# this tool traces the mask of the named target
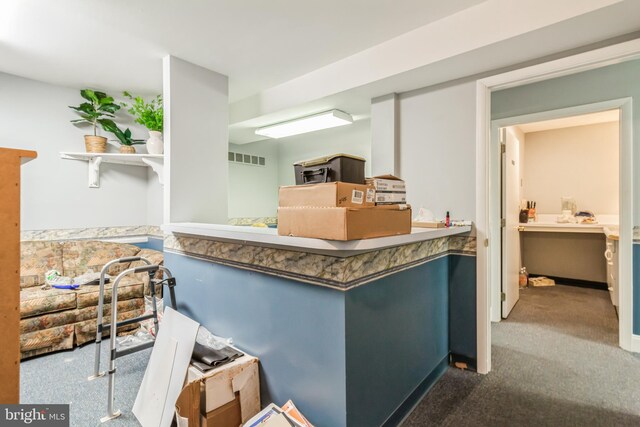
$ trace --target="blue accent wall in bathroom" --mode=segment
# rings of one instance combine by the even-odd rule
[[[381,426],[410,395],[439,365],[449,355],[448,340],[449,295],[448,290],[448,257],[443,257],[417,267],[403,271],[346,292],[346,353],[347,375],[347,417],[349,426]],[[432,382],[439,380],[439,374]]]

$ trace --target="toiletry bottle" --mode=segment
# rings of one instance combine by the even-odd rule
[[[532,210],[532,217],[534,222],[537,222],[537,216],[536,205],[536,201],[532,202],[532,207],[531,212]]]
[[[450,227],[450,212],[448,211],[446,212],[445,225],[447,228]]]

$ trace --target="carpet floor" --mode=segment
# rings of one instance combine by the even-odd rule
[[[520,300],[507,320],[493,325],[493,371],[485,376],[450,368],[407,419],[403,426],[636,426],[640,425],[640,357],[621,350],[617,345],[617,319],[607,293],[603,291],[564,286],[546,288],[530,288],[522,291]],[[107,413],[107,377],[88,382],[87,377],[92,373],[94,345],[87,345],[74,350],[38,357],[21,363],[21,403],[70,403],[71,427],[100,426],[99,419]],[[105,424],[110,427],[139,426],[131,411],[150,353],[150,349],[118,359],[116,387],[116,408],[121,410],[122,416]],[[103,345],[102,369],[106,369],[107,351]]]
[[[100,424],[100,418],[107,414],[108,380],[107,376],[90,381],[86,380],[93,372],[94,356],[95,348],[93,343],[70,351],[66,351],[50,354],[21,362],[21,403],[70,404],[70,426],[75,427],[83,427],[103,425],[110,427],[138,426],[140,425],[131,411],[151,353],[151,348],[121,358],[116,361],[117,372],[116,377],[115,409],[122,412],[121,416],[104,424]],[[108,370],[108,340],[102,346],[101,370]]]
[[[492,325],[492,370],[487,376],[450,368],[404,422],[403,427],[427,426],[640,426],[640,356],[624,351],[618,347],[618,321],[607,291],[558,285],[546,288],[530,288],[522,290],[520,299],[507,320]]]

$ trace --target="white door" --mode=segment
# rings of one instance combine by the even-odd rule
[[[506,144],[502,158],[502,217],[505,221],[502,230],[502,318],[506,318],[509,314],[519,299],[520,240],[518,228],[519,224],[520,190],[521,183],[520,164],[520,143],[515,134],[515,130],[511,128],[501,128],[500,133],[501,143]]]

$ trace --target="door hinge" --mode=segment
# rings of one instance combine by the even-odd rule
[[[501,227],[503,227],[503,229],[506,225],[506,220],[505,218],[501,218]]]
[[[489,246],[489,240],[488,238],[484,240],[484,246],[487,247]]]
[[[506,144],[503,143],[501,144],[500,145],[501,154],[504,154],[506,151]]]
[[[501,294],[501,301],[506,301],[506,295],[503,291]]]

